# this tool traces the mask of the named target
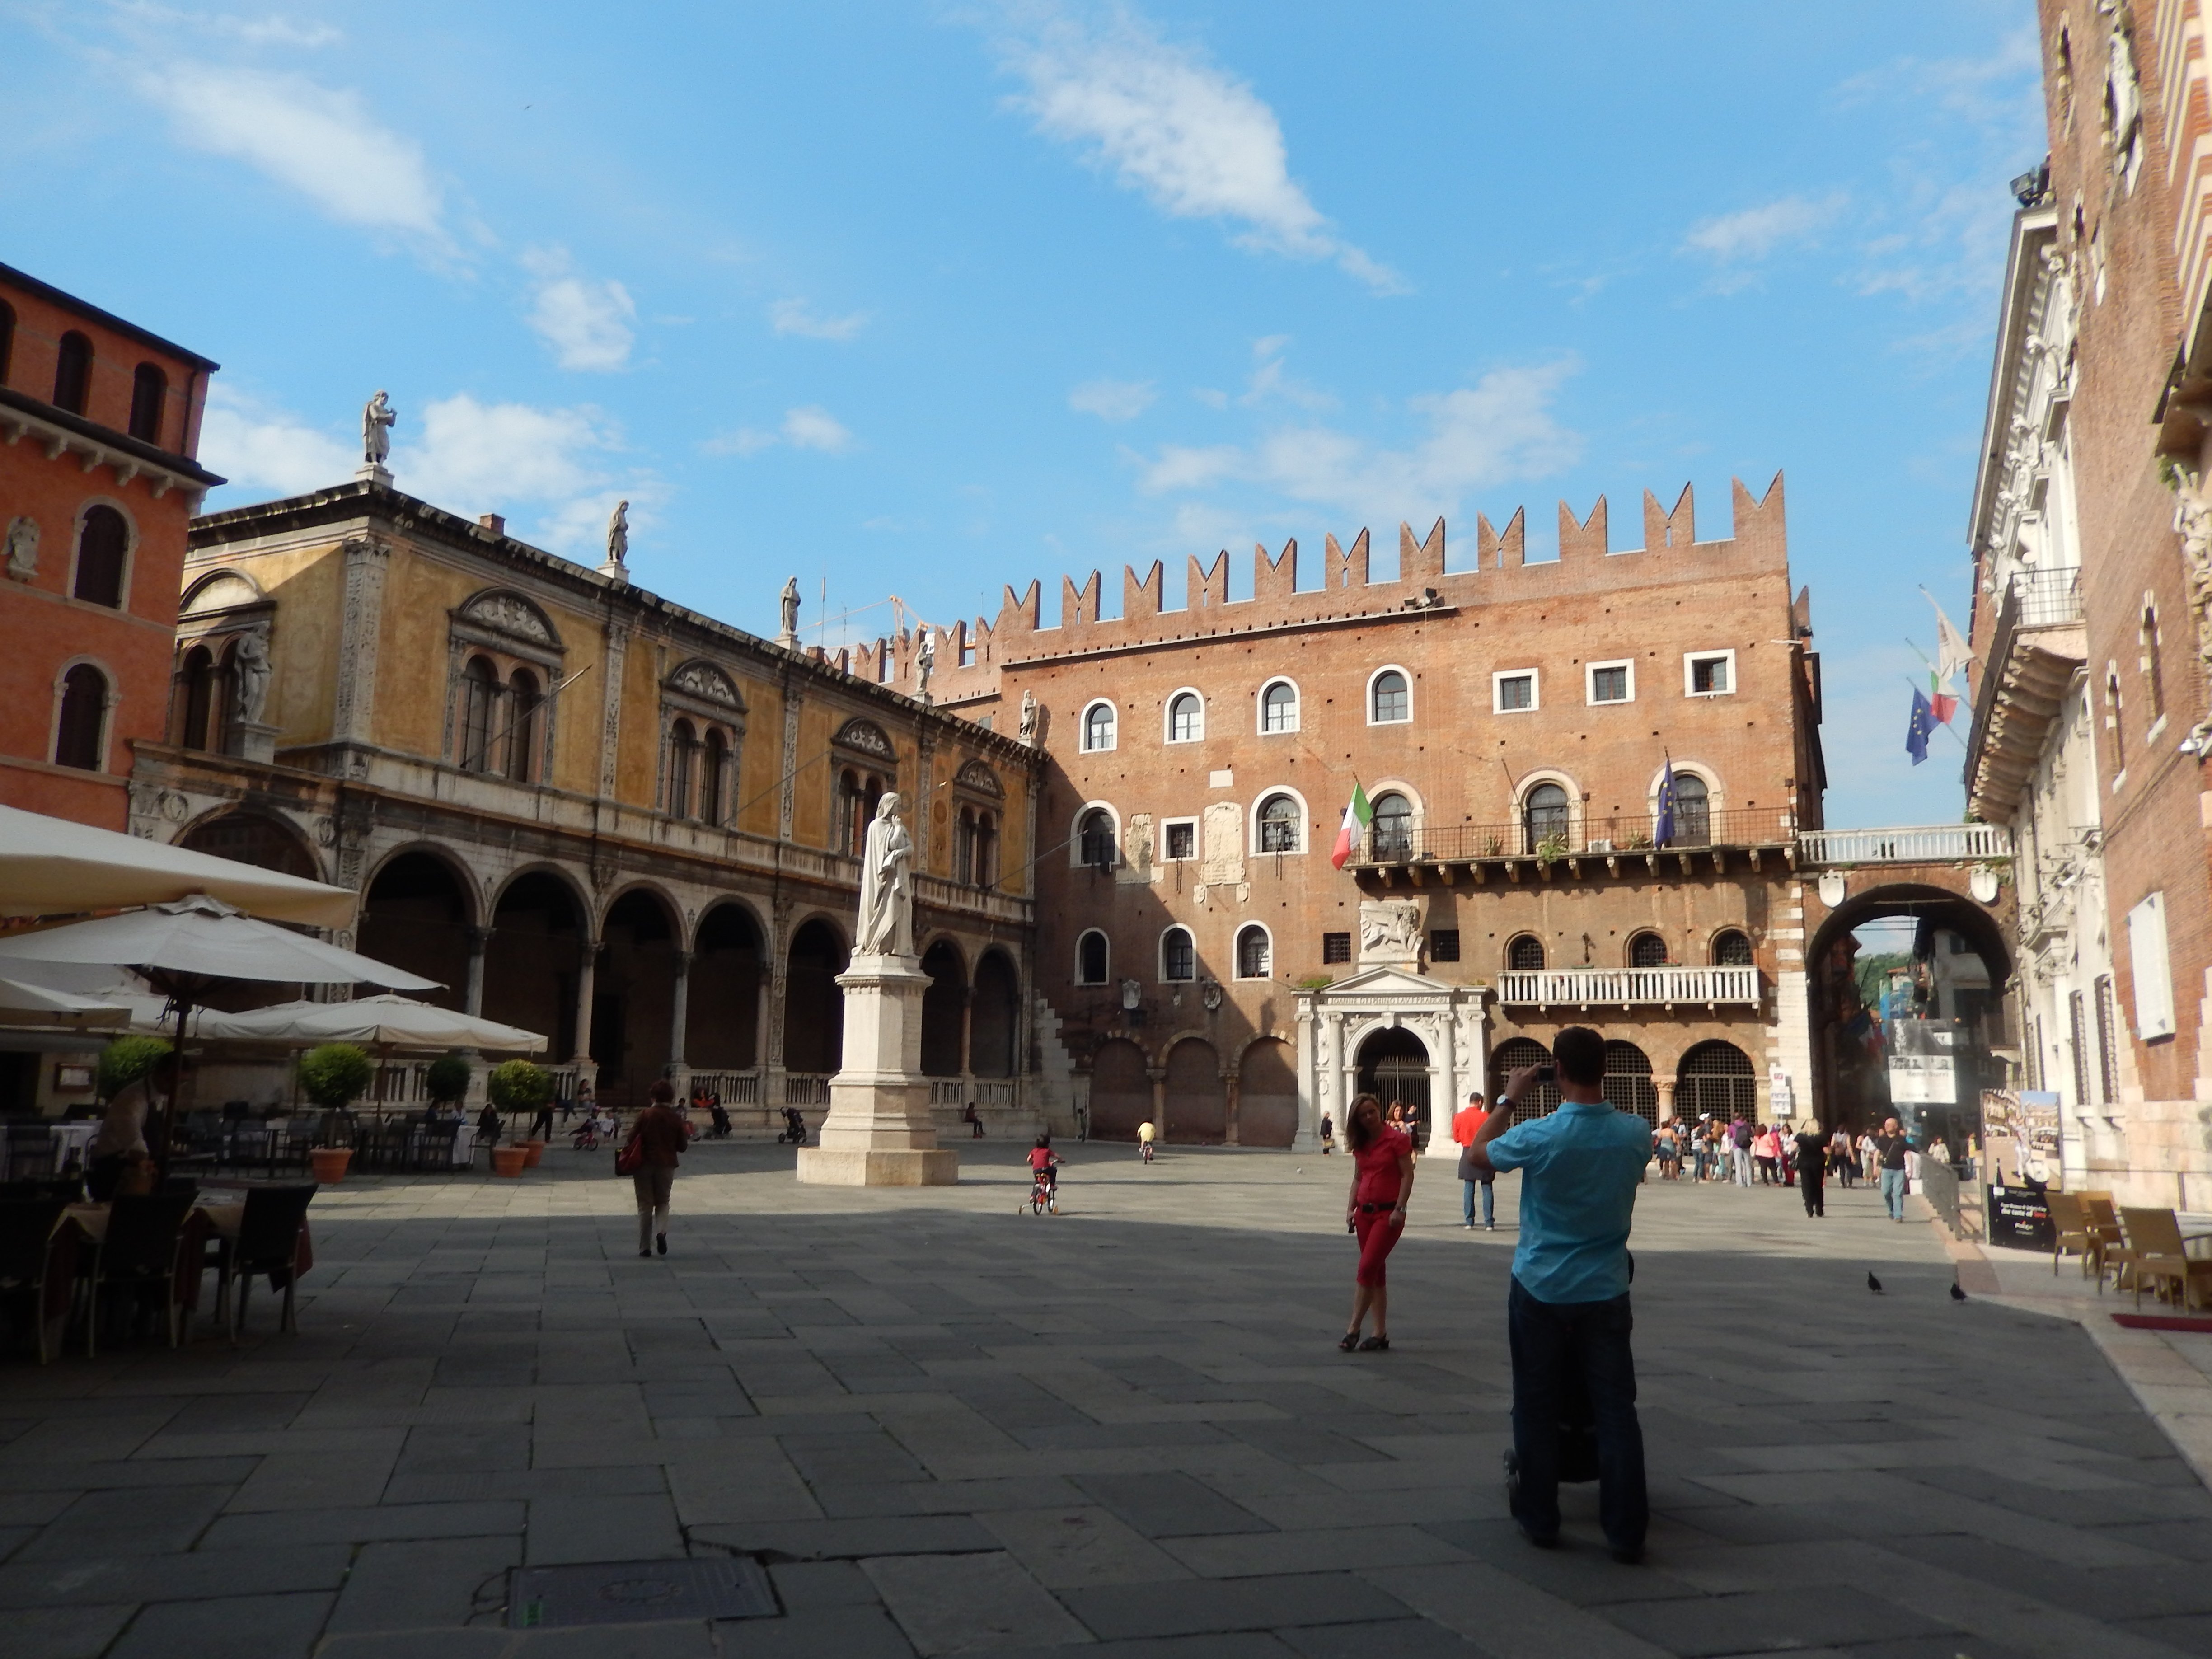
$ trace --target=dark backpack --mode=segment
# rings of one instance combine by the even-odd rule
[[[1732,1143],[1738,1150],[1747,1150],[1752,1146],[1753,1137],[1752,1127],[1747,1121],[1738,1121],[1734,1127],[1732,1133]]]

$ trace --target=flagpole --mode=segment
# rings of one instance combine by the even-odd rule
[[[1942,729],[1951,732],[1954,737],[1961,743],[1962,750],[1966,750],[1968,746],[1965,738],[1960,735],[1954,726],[1949,721],[1934,721],[1930,722]],[[1911,675],[1902,675],[1917,695],[1927,695]]]

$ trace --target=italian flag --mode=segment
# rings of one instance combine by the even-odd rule
[[[1345,813],[1331,859],[1332,866],[1340,871],[1358,845],[1362,834],[1371,823],[1373,817],[1371,806],[1362,787],[1356,779],[1352,794]]]

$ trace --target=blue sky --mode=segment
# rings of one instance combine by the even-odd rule
[[[1165,558],[1176,600],[1183,556],[1229,547],[1244,592],[1251,545],[1371,529],[1387,570],[1398,520],[1448,517],[1456,565],[1473,556],[1474,515],[1529,507],[1532,554],[1554,539],[1555,501],[1610,497],[1617,544],[1637,538],[1641,493],[1697,486],[1702,535],[1727,534],[1729,480],[1786,472],[1796,579],[1812,586],[1827,688],[1832,823],[1955,819],[1960,745],[1946,734],[1917,770],[1901,752],[1914,641],[1933,648],[1923,581],[1964,624],[1969,575],[1964,531],[2014,175],[2044,153],[2032,7],[2021,0],[1778,8],[1765,4],[1033,5],[315,6],[224,13],[152,4],[0,0],[0,97],[10,112],[11,165],[0,177],[0,257],[222,362],[203,450],[230,506],[348,477],[361,401],[384,386],[400,411],[393,461],[402,488],[591,562],[612,501],[631,499],[635,580],[763,633],[786,575],[799,576],[811,639],[874,636],[887,607],[814,632],[823,617],[897,595],[932,621],[996,611],[1001,582],[1042,579],[1051,620],[1060,574]]]

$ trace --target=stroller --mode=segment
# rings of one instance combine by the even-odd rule
[[[782,1110],[787,1127],[776,1136],[778,1144],[789,1144],[802,1146],[806,1144],[807,1128],[803,1116],[796,1108],[787,1107]]]
[[[710,1099],[708,1109],[712,1126],[711,1133],[715,1138],[726,1138],[732,1133],[732,1120],[718,1097]]]

